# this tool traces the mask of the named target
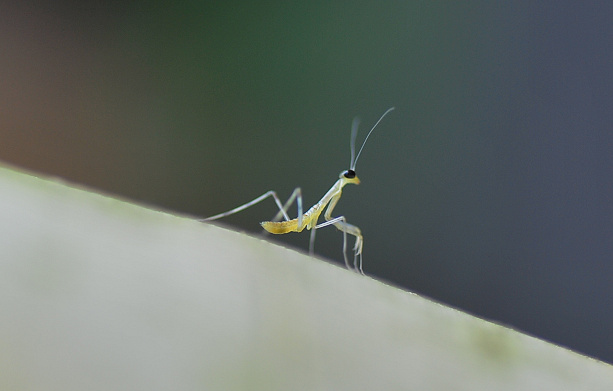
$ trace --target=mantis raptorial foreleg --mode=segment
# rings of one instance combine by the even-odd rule
[[[353,249],[354,255],[353,269],[358,272],[364,275],[362,267],[362,259],[363,237],[360,230],[357,226],[347,223],[345,216],[339,216],[319,224],[314,227],[312,232],[314,232],[318,229],[330,225],[334,225],[339,230],[343,232],[343,253],[345,264],[348,269],[352,269],[352,268],[347,257],[347,234],[353,235],[356,239],[355,244]],[[360,260],[358,263],[358,255]]]

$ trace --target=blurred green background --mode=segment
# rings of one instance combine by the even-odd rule
[[[346,188],[336,211],[364,231],[364,272],[452,305],[613,363],[613,222],[613,3],[557,1],[373,2],[75,2],[5,2],[0,7],[0,160],[88,186],[158,208],[194,216],[207,216],[230,209],[272,189],[284,198],[300,185],[307,205],[318,201],[349,163],[349,131],[354,115],[363,119],[358,143],[387,107],[397,106],[370,138],[356,170],[363,184]],[[275,215],[271,200],[222,222],[249,232],[259,233],[259,222]],[[341,263],[342,235],[333,228],[318,232],[316,253]],[[273,237],[302,249],[308,248],[308,233]]]

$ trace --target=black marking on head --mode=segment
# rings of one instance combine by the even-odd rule
[[[350,170],[345,171],[344,176],[345,177],[349,179],[355,178],[356,176],[356,174],[354,170],[348,169]]]

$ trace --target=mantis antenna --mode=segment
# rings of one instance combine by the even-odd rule
[[[391,107],[382,115],[369,132],[366,137],[357,155],[354,160],[355,150],[355,141],[357,134],[358,126],[360,121],[358,117],[354,118],[352,125],[350,144],[351,151],[351,155],[350,170],[355,171],[356,164],[359,157],[370,135],[377,126],[381,121],[387,114],[395,109],[395,107]]]

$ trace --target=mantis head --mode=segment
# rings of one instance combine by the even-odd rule
[[[354,170],[348,169],[350,170],[346,170],[342,171],[339,175],[339,178],[344,180],[345,184],[356,184],[356,185],[360,184],[360,181],[356,174]]]

